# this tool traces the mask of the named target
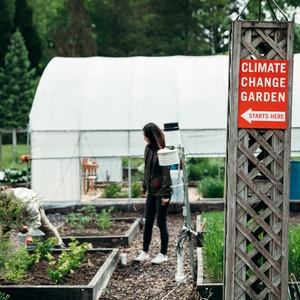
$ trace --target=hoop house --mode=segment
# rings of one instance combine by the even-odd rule
[[[43,203],[68,205],[80,202],[83,191],[82,178],[82,158],[88,158],[96,161],[99,167],[98,174],[105,181],[105,175],[109,175],[111,181],[122,181],[121,157],[143,157],[145,144],[141,130],[146,123],[153,122],[163,128],[164,123],[179,122],[182,146],[188,156],[225,157],[226,147],[227,100],[228,74],[228,56],[210,56],[198,57],[174,56],[172,57],[141,57],[119,58],[94,57],[82,58],[68,58],[56,57],[50,61],[41,78],[30,113],[30,125],[32,168],[31,186],[41,196]],[[294,117],[293,122],[296,128],[293,132],[295,139],[292,148],[299,156],[300,142],[300,121]],[[294,96],[294,111],[300,111],[300,84],[294,84],[298,94]],[[300,70],[300,66],[295,59],[295,70]],[[295,76],[295,80],[300,78]]]

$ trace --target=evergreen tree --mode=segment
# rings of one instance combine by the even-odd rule
[[[9,8],[7,0],[0,0],[0,67],[4,67],[4,57],[7,51],[7,47],[10,41],[10,39],[12,31],[12,22],[10,18]]]
[[[14,128],[26,128],[29,120],[29,114],[33,100],[36,86],[34,79],[35,74],[35,70],[34,68],[30,70],[30,62],[28,59],[28,54],[23,37],[18,28],[11,38],[11,42],[8,47],[8,51],[5,57],[4,68],[0,68],[0,128],[5,128],[9,129]]]
[[[42,54],[42,47],[40,39],[36,29],[33,26],[33,11],[29,6],[26,0],[16,0],[15,5],[14,23],[14,27],[19,29],[24,39],[27,50],[29,54],[29,59],[32,67],[38,69],[38,65],[40,61]]]

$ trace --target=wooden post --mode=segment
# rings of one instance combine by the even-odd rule
[[[13,162],[16,163],[16,155],[17,149],[16,151],[17,145],[17,131],[14,127],[14,129],[12,129],[12,136],[13,152]]]
[[[2,170],[2,131],[0,131],[0,170]]]
[[[288,299],[288,236],[289,204],[291,124],[292,88],[293,78],[293,45],[294,28],[292,22],[233,21],[232,25],[229,58],[229,80],[226,171],[225,236],[224,277],[223,299],[247,300],[248,299],[263,300]],[[286,104],[286,111],[277,111],[276,116],[280,115],[285,123],[279,124],[272,120],[273,116],[269,112],[279,100],[260,98],[261,94],[257,93],[249,100],[241,99],[242,92],[240,73],[241,60],[249,64],[280,65],[289,66],[286,70],[288,80],[281,86],[286,89],[280,104]],[[261,103],[263,107],[259,113],[250,115],[250,125],[240,125],[246,122],[240,118],[245,113],[238,110],[246,103],[254,106]],[[251,80],[267,76],[279,79],[280,74],[273,71],[273,75],[257,75],[257,70],[253,69]],[[253,85],[252,91],[257,92],[262,85]],[[268,116],[259,123],[255,116]]]

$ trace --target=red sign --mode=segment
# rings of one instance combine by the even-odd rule
[[[288,60],[260,60],[244,59],[240,61],[239,85],[238,98],[238,128],[254,128],[277,129],[287,129],[288,111]]]

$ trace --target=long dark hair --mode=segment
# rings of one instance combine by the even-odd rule
[[[147,123],[143,128],[144,133],[145,137],[149,139],[150,143],[151,146],[158,149],[162,149],[165,148],[165,137],[163,132],[162,131],[156,124],[152,123]]]

